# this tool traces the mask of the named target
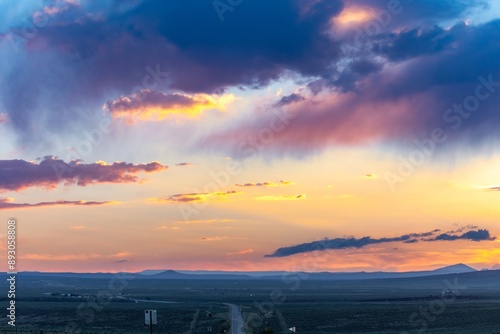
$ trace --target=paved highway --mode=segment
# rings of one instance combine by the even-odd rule
[[[245,334],[244,329],[244,323],[242,315],[239,309],[236,305],[232,304],[229,304],[225,303],[230,307],[231,311],[231,334]]]
[[[225,303],[225,305],[229,306],[231,311],[231,334],[245,334],[244,327],[244,321],[241,313],[238,307],[234,304]],[[148,300],[134,299],[121,296],[120,295],[119,299],[123,299],[135,301],[137,303],[141,302],[144,303],[164,303],[168,304],[172,303],[176,303],[178,302],[166,301],[152,300]]]
[[[168,304],[177,303],[179,302],[167,301],[155,300],[135,299],[126,297],[118,296],[117,299],[120,299],[133,301],[136,303],[142,302],[143,303],[161,303]]]

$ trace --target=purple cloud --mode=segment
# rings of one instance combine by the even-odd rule
[[[5,198],[0,198],[0,210],[12,209],[27,208],[37,207],[56,206],[68,206],[66,205],[75,206],[96,206],[108,204],[113,203],[108,201],[103,202],[95,201],[68,201],[64,200],[49,202],[41,202],[32,204],[28,203],[14,203],[11,199]]]
[[[50,156],[46,156],[38,162],[30,162],[22,160],[0,160],[0,191],[16,191],[31,187],[38,187],[53,188],[63,182],[67,185],[75,184],[79,186],[86,186],[90,184],[103,183],[128,183],[137,182],[141,179],[136,175],[143,172],[147,173],[156,172],[169,168],[157,162],[153,162],[146,164],[135,164],[123,162],[115,162],[111,164],[100,162],[87,164],[77,161],[72,161],[68,163]]]

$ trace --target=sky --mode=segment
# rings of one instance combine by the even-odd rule
[[[427,270],[463,262],[477,269],[494,268],[500,253],[500,147],[500,114],[500,2],[491,0],[224,0],[120,1],[50,0],[18,1],[0,0],[0,213],[3,221],[0,258],[6,259],[7,220],[15,217],[18,228],[18,271],[112,272],[171,269],[178,270],[400,271]]]

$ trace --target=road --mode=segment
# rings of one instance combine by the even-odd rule
[[[151,300],[133,299],[129,299],[135,301],[137,303],[141,302],[144,303],[157,303],[170,304],[177,303],[179,302],[167,301],[155,300]]]
[[[118,296],[117,299],[120,299],[133,301],[136,303],[140,303],[138,302],[145,303],[159,303],[170,304],[177,303],[179,302],[167,301],[156,300],[136,299],[126,297]]]
[[[229,306],[231,311],[231,334],[245,334],[244,327],[244,321],[241,313],[238,307],[234,304],[225,303],[225,305]],[[178,302],[166,301],[152,300],[148,300],[134,299],[121,296],[116,298],[134,301],[136,303],[142,302],[143,303],[164,303],[168,304],[172,303],[176,303]],[[198,316],[199,311],[198,309],[197,314]]]
[[[244,329],[244,323],[242,315],[239,309],[236,305],[226,303],[225,305],[229,306],[231,310],[231,334],[245,334]]]

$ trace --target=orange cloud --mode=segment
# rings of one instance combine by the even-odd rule
[[[282,195],[272,196],[274,195],[266,196],[259,196],[255,198],[256,200],[263,201],[275,201],[292,200],[296,200],[305,199],[307,195],[303,194],[299,194],[301,195]]]
[[[60,255],[43,253],[37,254],[33,253],[23,254],[23,259],[26,260],[54,261],[80,261],[84,260],[105,259],[113,259],[125,257],[130,255],[130,253],[125,251],[126,252],[121,252],[114,254],[107,255],[94,253],[90,254],[68,254]]]
[[[357,25],[364,23],[370,20],[373,16],[372,10],[370,8],[357,6],[348,6],[336,17],[332,21],[337,24],[342,26]]]
[[[202,220],[195,220],[177,221],[173,223],[182,224],[206,224],[223,223],[236,222],[236,220],[228,219],[206,219]]]
[[[224,192],[202,193],[195,193],[177,194],[164,198],[153,198],[149,200],[161,203],[170,202],[178,203],[193,202],[200,202],[215,199],[222,199],[228,196],[239,194],[242,192],[232,191],[228,191]]]
[[[237,252],[232,253],[228,253],[226,254],[231,256],[234,255],[242,255],[252,253],[255,251],[252,249],[244,249],[246,250],[242,250]]]
[[[220,241],[224,240],[228,238],[227,236],[215,236],[213,237],[205,237],[201,238],[201,240],[208,241]]]
[[[198,94],[193,95],[177,93],[166,93],[145,89],[138,93],[127,96],[122,96],[112,101],[108,101],[102,108],[108,111],[115,117],[122,118],[132,122],[137,119],[143,121],[151,121],[162,120],[169,116],[180,115],[190,118],[195,118],[207,110],[217,110],[222,111],[226,109],[226,106],[236,100],[235,96],[231,94],[216,95]]]
[[[180,230],[180,228],[176,226],[171,227],[169,226],[160,226],[159,229],[164,230]]]

